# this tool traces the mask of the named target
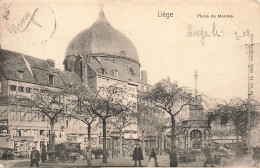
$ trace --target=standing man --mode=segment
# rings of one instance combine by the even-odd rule
[[[209,145],[205,145],[205,147],[206,148],[202,149],[202,151],[205,157],[206,161],[204,163],[204,167],[208,166],[206,165],[209,164],[210,164],[212,168],[213,166],[214,168],[211,154],[212,153],[210,147],[211,147],[210,143]]]
[[[37,151],[36,147],[31,148],[34,150],[31,152],[30,158],[31,160],[30,167],[33,167],[35,163],[36,167],[39,167],[40,154],[38,150]]]
[[[133,153],[133,160],[135,161],[135,165],[134,166],[138,165],[137,164],[137,159],[139,161],[139,165],[141,168],[141,160],[143,160],[143,156],[142,151],[139,144],[137,143]]]
[[[46,153],[47,155],[46,150],[46,149],[45,145],[42,145],[42,150],[41,157],[42,163],[45,162],[46,158]]]

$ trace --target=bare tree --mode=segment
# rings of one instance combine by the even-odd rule
[[[143,151],[145,151],[145,141],[144,143],[145,136],[145,132],[146,132],[150,129],[153,124],[151,114],[151,104],[147,104],[149,103],[142,99],[141,98],[138,102],[137,107],[137,116],[136,114],[138,129],[141,131],[142,137]]]
[[[231,125],[236,135],[236,142],[238,146],[239,136],[244,137],[247,133],[248,127],[248,116],[247,118],[248,112],[248,100],[246,99],[234,98],[227,102],[225,100],[224,103],[219,103],[215,109],[214,108],[214,112],[212,116],[213,120],[215,119],[213,118],[220,119],[220,124],[223,125],[227,126],[228,124]],[[251,100],[250,106],[251,124],[251,128],[252,128],[258,125],[260,116],[259,112],[260,108],[260,104],[259,102],[255,100]]]
[[[95,104],[93,103],[94,93],[87,87],[83,85],[68,85],[64,90],[69,97],[67,101],[67,105],[70,111],[68,115],[69,116],[73,118],[82,122],[87,125],[88,133],[88,157],[87,155],[88,166],[91,166],[91,127],[96,117],[93,113],[92,109],[95,109]]]
[[[162,152],[162,148],[163,132],[167,129],[169,128],[169,124],[170,120],[165,118],[164,113],[164,111],[159,111],[162,109],[159,109],[152,104],[143,99],[144,100],[140,99],[138,102],[138,114],[137,116],[139,129],[140,129],[142,133],[143,145],[143,150],[145,150],[144,139],[145,131],[148,135],[150,133],[154,134],[158,142],[157,142],[160,153]],[[148,132],[150,131],[147,131],[152,129],[154,131]]]
[[[153,106],[154,106],[159,109],[163,112],[165,112],[170,115],[171,119],[171,133],[172,131],[171,138],[171,144],[172,148],[171,149],[175,146],[175,137],[176,139],[175,130],[175,126],[176,122],[175,117],[182,111],[184,107],[190,105],[193,100],[193,99],[190,94],[184,91],[184,88],[178,86],[171,83],[166,83],[160,82],[155,85],[155,87],[151,91],[147,93],[144,99],[153,104]]]
[[[63,119],[65,117],[66,113],[66,105],[65,100],[66,96],[63,91],[56,91],[46,90],[45,93],[43,93],[35,94],[31,100],[32,102],[33,107],[36,107],[38,112],[39,112],[45,115],[49,120],[51,128],[50,137],[50,143],[49,141],[50,149],[51,151],[55,151],[55,132],[54,127],[56,123],[57,123],[59,119]],[[53,153],[52,158],[53,159],[55,159],[55,153]]]
[[[35,111],[41,114],[45,117],[47,117],[47,121],[49,121],[51,129],[50,131],[49,140],[49,151],[51,155],[51,160],[55,160],[55,132],[54,128],[56,123],[63,120],[66,114],[66,103],[65,99],[66,95],[63,91],[64,90],[55,90],[57,91],[50,90],[46,88],[42,88],[39,92],[35,92],[31,97],[19,96],[14,97],[16,98],[12,98],[12,103],[14,100],[16,104],[19,105],[27,107],[31,107],[35,108]]]
[[[90,110],[92,111],[94,115],[95,115],[102,120],[103,130],[103,163],[107,163],[106,138],[106,131],[107,119],[117,116],[125,112],[132,111],[136,106],[133,102],[129,101],[128,100],[128,95],[126,86],[122,84],[116,84],[114,85],[99,87],[99,88],[95,94],[95,97],[92,102],[96,106],[92,106]]]
[[[123,139],[122,141],[123,133],[123,129],[128,127],[129,126],[133,124],[136,124],[135,114],[130,111],[126,111],[128,112],[124,112],[116,116],[112,119],[108,121],[110,123],[117,129],[120,131],[120,157],[124,156],[123,155]]]

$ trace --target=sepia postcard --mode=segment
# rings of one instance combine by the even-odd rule
[[[0,167],[152,167],[260,167],[260,0],[252,0],[110,0],[0,0],[0,7]]]

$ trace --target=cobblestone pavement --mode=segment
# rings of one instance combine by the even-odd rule
[[[126,157],[122,158],[108,158],[108,159],[107,163],[102,163],[102,159],[93,159],[92,162],[92,166],[95,167],[132,167],[134,166],[134,162],[131,157]],[[80,158],[74,162],[63,162],[49,163],[51,162],[41,163],[40,161],[40,167],[53,168],[59,168],[80,167],[86,167],[87,163],[87,161],[82,158]],[[5,167],[17,167],[15,168],[22,167],[29,167],[30,163],[29,159],[25,160],[2,161],[0,159],[0,165],[5,165]],[[167,155],[159,155],[158,158],[158,163],[159,167],[169,167],[169,156]],[[178,167],[201,167],[203,166],[203,162],[191,162],[189,163],[180,163],[179,162]],[[148,161],[148,156],[147,158],[146,156],[142,162],[142,166],[146,168]],[[217,167],[222,167],[219,165],[214,165]],[[239,167],[237,166],[232,166],[235,167]],[[245,165],[242,167],[246,167]]]

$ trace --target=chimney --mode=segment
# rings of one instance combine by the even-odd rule
[[[145,82],[146,84],[147,82],[147,73],[144,69],[142,72],[141,70],[141,80]]]
[[[81,71],[82,75],[81,78],[82,76],[82,83],[88,85],[88,70],[89,56],[87,55],[83,55],[81,59],[82,67]]]
[[[177,80],[174,80],[174,85],[178,85],[178,84]]]
[[[50,67],[56,68],[55,67],[55,61],[51,59],[48,59],[46,60]]]
[[[170,84],[171,82],[171,80],[169,76],[167,78],[167,83]]]

